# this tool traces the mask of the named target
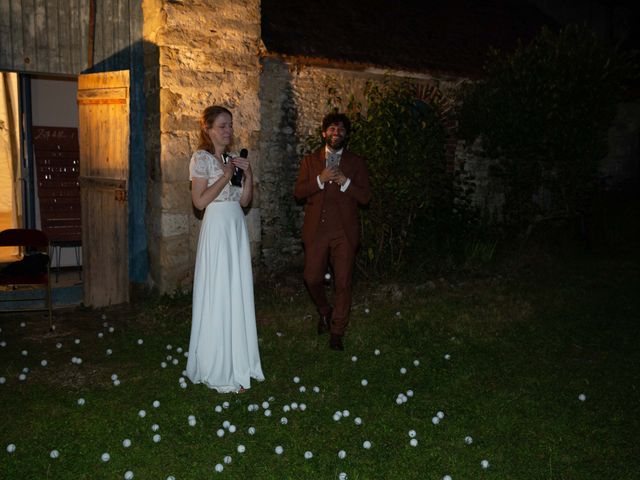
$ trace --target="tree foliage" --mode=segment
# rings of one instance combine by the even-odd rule
[[[492,173],[505,188],[504,222],[516,232],[522,232],[540,220],[548,218],[571,218],[583,213],[588,199],[595,185],[599,163],[607,152],[607,133],[614,117],[623,79],[630,74],[630,62],[608,50],[589,30],[570,25],[557,33],[545,29],[527,46],[520,45],[512,54],[506,56],[493,50],[485,67],[486,76],[478,82],[468,84],[461,92],[459,113],[459,135],[470,143],[479,138],[486,153],[499,161]]]

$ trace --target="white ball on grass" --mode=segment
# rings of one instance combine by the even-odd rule
[[[243,445],[241,444],[237,446],[237,452],[240,453],[244,453],[246,451],[246,447]]]
[[[155,443],[159,443],[161,440],[161,436],[159,434],[155,434],[152,439],[153,439],[154,444]]]
[[[416,435],[416,431],[412,429],[413,430],[409,430],[408,434],[410,438],[415,438],[417,434]]]
[[[452,477],[449,475],[444,475],[442,478],[442,480],[452,480]]]
[[[354,355],[354,356],[351,357],[352,362],[357,362],[358,358],[358,357]]]
[[[413,397],[414,395],[414,394],[413,390],[407,390],[406,395],[408,397]]]
[[[22,374],[19,374],[18,379],[21,381],[25,381],[26,379],[26,375],[24,373],[20,373]]]
[[[470,436],[466,436],[464,439],[465,444],[470,445],[473,443],[473,438]]]
[[[265,401],[263,402],[262,403],[262,408],[264,409],[268,409],[269,407],[269,402]]]
[[[416,366],[416,367],[420,365],[420,361],[416,359],[416,360],[413,361],[414,366]]]
[[[330,273],[326,273],[324,276],[325,280],[330,280],[331,278],[331,277]]]
[[[160,365],[163,369],[167,367],[167,363],[163,361]]]
[[[75,344],[77,345],[81,343],[80,339],[78,338],[77,337],[74,341]]]
[[[346,458],[346,454],[347,455],[345,450],[341,450],[338,452],[338,456],[341,460],[342,459]]]
[[[158,400],[154,400],[156,401],[153,401],[152,406],[155,408],[159,408],[160,406],[160,402]]]
[[[195,417],[191,418],[189,418],[188,421],[189,426],[195,426],[197,422],[196,421]]]
[[[169,345],[166,345],[166,349],[168,350],[172,350],[172,348],[173,348],[171,344],[167,344]]]
[[[367,440],[363,442],[363,448],[368,449],[370,449],[372,445],[370,441]]]
[[[231,424],[228,420],[224,420],[222,424],[223,428],[228,428]]]
[[[109,348],[109,349],[106,350],[106,355],[109,356],[113,353],[113,350]]]
[[[230,405],[228,401],[224,401],[222,404],[222,405],[224,409],[228,409]]]
[[[333,418],[333,420],[337,422],[338,421],[342,418],[342,416],[337,414],[338,413],[335,413],[332,418]]]
[[[586,395],[582,393],[580,394],[579,394],[578,398],[579,400],[584,402],[585,400],[586,402]]]
[[[489,468],[490,464],[489,464],[488,460],[484,459],[481,462],[481,466],[484,470],[485,469]]]
[[[442,411],[438,411],[436,414],[437,417],[441,419],[442,419],[446,416],[445,415]]]
[[[222,438],[225,434],[225,433],[224,429],[218,429],[217,432],[216,431],[218,437]]]
[[[415,438],[410,439],[410,442],[409,442],[412,447],[416,447],[418,444],[418,440]]]
[[[121,382],[119,381],[121,380],[115,380],[114,382],[113,380],[113,385],[115,386],[119,386]]]
[[[224,463],[227,464],[231,464],[232,462],[232,457],[230,455],[226,455],[223,459]]]
[[[359,417],[355,417],[354,419],[354,423],[359,426],[360,425],[363,423],[362,419]]]
[[[6,382],[6,378],[2,376],[1,378],[0,376],[0,385],[5,384]]]
[[[217,473],[221,473],[224,469],[223,465],[221,464],[216,464],[215,466],[215,470]]]
[[[48,363],[47,360],[43,360],[40,362],[41,366],[46,367]]]
[[[128,448],[130,447],[132,443],[130,439],[124,439],[122,442],[122,444],[124,448]]]
[[[112,374],[110,378],[111,378],[112,381],[116,381],[114,380],[118,379],[118,375],[114,373],[115,374]]]
[[[101,456],[101,460],[104,462],[108,462],[110,459],[110,454],[105,452]]]
[[[57,343],[56,346],[57,349],[61,349],[62,347],[62,343]]]
[[[266,417],[270,417],[272,413],[270,409],[266,409],[264,412],[264,414]]]
[[[291,408],[292,410],[296,410],[300,407],[299,406],[297,402],[292,402],[291,404]]]
[[[103,338],[104,336],[103,332],[100,332],[97,334],[98,338]]]
[[[58,450],[54,449],[50,451],[50,457],[53,459],[58,459],[60,454]]]
[[[308,460],[309,459],[313,458],[313,453],[310,451],[306,451],[304,454],[304,458]]]
[[[374,355],[378,356],[381,353],[379,349],[375,349],[374,351]]]
[[[125,471],[124,478],[126,480],[132,480],[134,477],[134,475],[132,471],[127,471],[126,473]]]
[[[367,386],[368,384],[368,380],[366,379],[362,379],[361,381],[361,385],[363,386]]]
[[[179,362],[177,358],[175,358],[172,360],[172,364],[174,365],[178,365]]]
[[[247,431],[249,435],[253,435],[257,432],[256,431],[255,427],[251,426],[252,427],[249,427]]]
[[[137,341],[138,346],[139,345],[142,345],[144,343],[143,339],[139,338]]]
[[[138,415],[141,419],[142,418],[146,417],[146,411],[142,409],[143,410],[139,410]]]
[[[237,429],[237,427],[235,425],[231,424],[228,429],[230,433],[235,433]]]
[[[306,409],[306,405],[305,403],[301,403],[299,406],[299,408],[301,411],[305,411]]]
[[[85,404],[85,400],[84,398],[80,398],[77,400],[77,404],[80,406],[86,405]]]
[[[301,393],[305,393],[306,392],[306,388],[305,386],[301,386],[300,385],[299,390]]]
[[[283,452],[283,447],[281,446],[276,446],[274,450],[277,455],[281,455]]]
[[[115,331],[114,327],[109,327],[109,330],[108,328],[109,333],[113,333]]]
[[[315,393],[319,393],[320,392],[320,388],[318,386],[314,386],[313,388],[313,392]]]
[[[435,415],[432,419],[432,423],[435,425],[439,424],[440,422],[440,418],[436,416]]]
[[[445,360],[450,360],[451,356],[450,354],[445,354],[444,357]]]
[[[216,413],[218,413],[222,412],[222,407],[219,405],[217,405],[214,410],[215,410]]]
[[[28,351],[26,350],[22,350],[21,354],[24,356],[28,356]]]
[[[283,425],[287,425],[288,423],[288,419],[285,417],[283,417],[280,419],[280,423]]]
[[[342,416],[345,417],[349,417],[350,415],[350,414],[349,410],[346,410],[346,409],[342,411]]]
[[[347,474],[344,472],[340,472],[338,476],[338,479],[341,480],[347,480],[348,478]]]
[[[300,378],[296,376],[293,378],[293,382],[295,383],[299,383],[300,382]]]
[[[405,367],[401,367],[403,368],[400,368],[400,373],[402,374],[406,374],[407,370]]]
[[[6,450],[9,453],[14,453],[16,450],[16,445],[12,443],[11,443],[7,445]]]
[[[157,431],[158,431],[160,427],[159,426],[158,424],[153,424],[151,427],[152,431],[156,432]]]
[[[285,413],[290,411],[291,409],[289,405],[284,405],[283,408],[283,412],[285,412]]]
[[[398,396],[396,399],[396,404],[398,405],[402,405],[404,403],[402,399],[402,397]]]

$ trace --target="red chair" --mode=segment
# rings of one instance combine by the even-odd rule
[[[11,302],[33,302],[33,300],[44,300],[45,306],[41,308],[35,307],[27,307],[23,309],[17,309],[3,310],[3,312],[30,311],[48,310],[49,324],[52,329],[52,301],[50,275],[49,240],[46,234],[40,230],[32,229],[9,229],[0,232],[0,247],[19,247],[22,255],[21,260],[4,264],[0,272],[0,288],[11,291],[34,290],[39,290],[44,287],[45,293],[44,297],[14,298],[0,301]]]

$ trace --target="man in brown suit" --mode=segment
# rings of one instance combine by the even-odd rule
[[[344,350],[342,339],[347,326],[352,296],[352,279],[357,248],[359,244],[359,223],[357,215],[358,204],[367,204],[371,196],[367,167],[363,158],[350,152],[345,148],[350,130],[350,121],[344,114],[332,113],[323,118],[322,131],[325,145],[313,153],[303,158],[295,186],[294,194],[297,199],[306,201],[302,238],[305,248],[305,259],[304,280],[319,313],[318,334],[331,331],[329,346],[334,350]],[[335,288],[333,309],[328,303],[323,280],[329,263],[333,268]]]

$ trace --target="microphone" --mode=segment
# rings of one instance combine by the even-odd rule
[[[231,184],[238,187],[242,187],[243,171],[238,167],[234,167],[234,172],[230,181]],[[247,159],[248,154],[248,149],[244,148],[240,150],[239,157]]]

